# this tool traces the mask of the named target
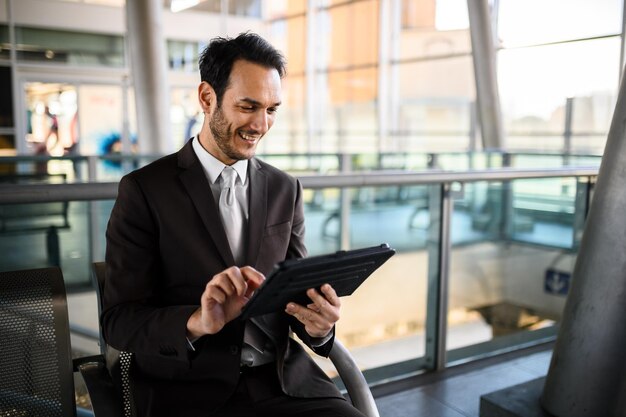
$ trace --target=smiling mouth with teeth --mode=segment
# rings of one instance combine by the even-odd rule
[[[243,139],[247,141],[253,142],[259,139],[260,139],[260,135],[251,135],[240,131],[239,134],[239,136]]]

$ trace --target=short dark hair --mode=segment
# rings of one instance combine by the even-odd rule
[[[218,106],[220,105],[223,95],[229,84],[229,78],[234,62],[240,59],[252,62],[268,68],[275,68],[282,79],[286,72],[286,62],[284,56],[262,37],[254,33],[244,32],[233,38],[218,37],[211,40],[200,56],[199,65],[201,80],[211,85],[215,92]]]

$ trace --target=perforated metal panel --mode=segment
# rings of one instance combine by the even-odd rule
[[[67,327],[67,313],[61,272],[57,267],[44,269],[0,273],[0,416],[33,416],[42,417],[71,416],[75,415],[73,401],[73,383],[71,379],[69,340],[69,331]]]
[[[128,352],[121,351],[119,361],[120,359],[120,370],[122,382],[123,399],[124,407],[124,413],[125,417],[134,417],[134,410],[132,397],[132,393],[130,385],[130,368],[132,360],[132,353]]]

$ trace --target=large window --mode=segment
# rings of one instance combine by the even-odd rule
[[[307,18],[303,8],[307,3],[296,1],[290,2],[272,2],[268,4],[268,14],[276,18],[270,22],[269,35],[275,47],[283,53],[287,60],[287,75],[283,82],[283,100],[278,113],[278,121],[269,133],[268,138],[261,143],[261,150],[265,153],[303,153],[308,151],[307,134],[306,101],[306,84],[307,80],[306,67],[307,62],[306,51],[307,46],[306,41]]]
[[[622,1],[616,0],[584,1],[572,2],[563,0],[543,1],[521,1],[501,0],[498,19],[499,39],[503,48],[498,55],[498,72],[503,119],[507,138],[506,147],[511,150],[533,150],[597,154],[602,154],[616,98],[620,66]]]
[[[206,46],[206,43],[202,42],[179,41],[173,40],[167,40],[167,46],[168,60],[170,69],[176,71],[180,71],[188,73],[198,74],[198,63],[199,55]]]
[[[73,32],[24,27],[16,27],[17,60],[28,61],[51,62],[72,65],[82,65],[112,67],[124,67],[124,42],[121,36]]]
[[[390,150],[417,151],[453,151],[473,149],[472,129],[475,94],[467,7],[464,0],[404,0],[400,11],[402,24],[399,34],[399,44],[390,43],[394,56],[392,68],[391,112],[392,116]]]

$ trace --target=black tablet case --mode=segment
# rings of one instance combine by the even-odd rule
[[[305,291],[310,288],[319,288],[326,283],[331,284],[339,296],[351,295],[362,283],[370,275],[396,252],[385,243],[378,246],[347,251],[341,251],[331,254],[298,259],[286,260],[276,265],[274,269],[244,307],[241,315],[242,319],[284,310],[288,302],[292,301],[305,306],[311,302]]]

